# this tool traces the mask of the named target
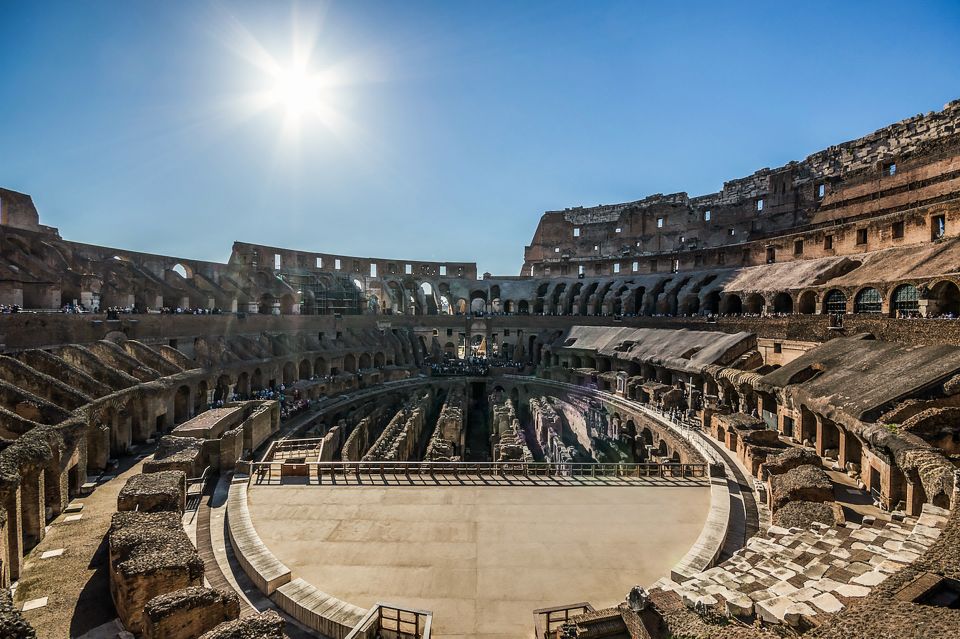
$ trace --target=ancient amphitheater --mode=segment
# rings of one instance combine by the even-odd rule
[[[338,639],[451,637],[810,638],[960,636],[960,121],[959,101],[796,161],[726,182],[719,193],[655,195],[634,202],[543,213],[518,276],[479,276],[473,262],[443,263],[315,253],[237,242],[225,264],[71,242],[41,221],[30,196],[0,188],[0,343],[0,637],[327,637]]]

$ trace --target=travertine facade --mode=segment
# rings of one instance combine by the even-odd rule
[[[665,478],[690,466],[728,477],[746,522],[696,570],[676,571],[630,605],[576,616],[567,633],[592,637],[598,623],[652,636],[739,637],[808,634],[812,637],[871,636],[896,614],[951,637],[960,627],[953,607],[937,608],[959,573],[955,554],[960,354],[960,101],[910,119],[779,168],[762,170],[707,196],[657,195],[626,204],[545,213],[527,250],[521,276],[478,278],[475,263],[405,261],[308,252],[237,242],[223,264],[74,243],[42,224],[30,196],[0,189],[0,304],[41,311],[81,307],[101,313],[11,313],[0,315],[0,581],[4,588],[45,564],[30,555],[73,498],[88,492],[123,459],[147,453],[142,472],[122,488],[108,535],[110,594],[126,629],[151,637],[280,637],[283,621],[270,614],[239,620],[235,595],[203,587],[204,565],[180,522],[189,480],[246,473],[263,482],[330,480],[318,468],[338,468],[343,482],[367,462],[429,473],[423,460],[560,474],[583,462]],[[273,448],[269,465],[250,462],[281,432],[281,420],[309,438]],[[27,638],[31,632],[0,598],[0,626]],[[838,500],[845,490],[855,492],[878,516],[862,514]]]

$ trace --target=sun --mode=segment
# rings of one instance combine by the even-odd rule
[[[271,103],[285,110],[288,116],[299,117],[305,114],[317,112],[322,103],[322,98],[319,79],[306,68],[297,66],[278,70],[274,75],[274,83],[269,92],[269,98]]]
[[[375,64],[365,52],[341,52],[320,37],[322,17],[311,12],[296,15],[284,56],[278,51],[272,51],[236,18],[225,11],[222,31],[217,32],[223,45],[244,63],[233,80],[238,90],[222,101],[222,107],[237,123],[269,115],[279,126],[277,139],[289,148],[297,148],[301,142],[311,144],[328,135],[341,140],[354,139],[364,133],[351,117],[350,109],[354,108],[357,86],[381,80]]]

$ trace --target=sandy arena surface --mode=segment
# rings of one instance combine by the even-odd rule
[[[299,577],[335,596],[366,608],[381,600],[434,612],[433,632],[442,637],[532,637],[533,609],[588,600],[597,608],[621,602],[634,584],[648,586],[669,571],[698,538],[710,505],[709,487],[635,486],[312,486],[253,486],[249,493],[249,506],[254,525],[266,546]]]

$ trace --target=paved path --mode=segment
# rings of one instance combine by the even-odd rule
[[[27,601],[48,596],[47,605],[22,613],[36,630],[39,637],[54,639],[77,637],[117,617],[109,594],[107,533],[112,516],[116,511],[117,497],[127,478],[141,472],[142,462],[133,457],[121,458],[117,477],[99,485],[91,495],[73,500],[84,504],[80,520],[64,521],[70,514],[62,514],[50,523],[46,536],[28,555],[17,587],[14,601],[18,607]],[[42,560],[42,553],[63,549],[63,554]],[[139,453],[151,452],[145,447],[141,447]]]

